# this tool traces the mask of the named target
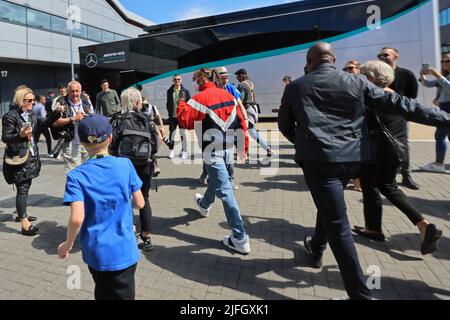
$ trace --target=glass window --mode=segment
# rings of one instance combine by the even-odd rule
[[[446,26],[448,23],[448,15],[449,11],[448,9],[446,10],[441,11],[440,16],[440,26]]]
[[[17,23],[24,24],[25,26],[26,22],[26,8],[21,6],[4,1],[0,0],[0,20]]]
[[[51,16],[51,30],[55,32],[61,32],[59,33],[69,34],[69,30],[67,28],[67,19],[62,18],[55,16]]]
[[[80,28],[77,28],[73,29],[73,35],[78,37],[87,39],[88,37],[88,29],[87,25],[84,24],[80,24]]]
[[[102,42],[102,30],[99,29],[94,27],[89,26],[87,27],[88,35],[88,39],[94,41],[98,42]]]
[[[102,33],[102,42],[113,42],[114,40],[114,34],[110,32],[103,30]]]
[[[449,25],[450,23],[450,8],[449,8],[447,9],[446,10],[446,17],[447,15],[446,24],[444,25]]]
[[[51,29],[50,16],[51,15],[42,12],[31,9],[27,9],[27,25],[33,27],[41,28],[49,30]]]
[[[118,41],[125,40],[126,38],[125,36],[117,34],[114,34],[114,41]]]

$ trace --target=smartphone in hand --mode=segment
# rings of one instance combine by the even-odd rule
[[[430,68],[430,64],[428,63],[423,63],[422,66],[422,70],[428,70]]]
[[[21,125],[22,129],[24,129],[25,130],[31,127],[31,123],[30,122],[29,122],[22,123],[22,127]]]

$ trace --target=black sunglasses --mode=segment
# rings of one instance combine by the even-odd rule
[[[32,103],[36,102],[36,100],[34,99],[24,99],[25,102]]]
[[[389,54],[388,53],[385,53],[377,55],[378,58],[383,58],[381,57],[385,58],[389,57]]]
[[[450,60],[441,60],[441,64],[442,62],[443,64],[446,63],[450,63]]]
[[[181,81],[181,79],[180,78],[177,78],[173,79],[173,81]]]

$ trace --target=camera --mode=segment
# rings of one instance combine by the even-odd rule
[[[66,142],[70,142],[74,137],[71,131],[69,130],[64,130],[59,133],[59,137],[55,146],[51,153],[51,155],[55,158],[57,158],[59,155],[62,149],[62,148]]]

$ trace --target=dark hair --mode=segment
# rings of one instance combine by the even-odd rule
[[[106,79],[102,79],[100,82],[100,86],[101,86],[106,83],[110,84],[108,83],[110,82]]]
[[[142,85],[140,84],[138,84],[135,86],[137,90],[142,91],[143,89]]]
[[[212,70],[206,67],[203,67],[194,73],[194,77],[195,76],[203,75],[211,81],[213,81],[214,75]]]
[[[54,94],[54,91],[52,90],[48,90],[47,94],[50,95],[50,94]]]
[[[64,84],[59,84],[58,89],[67,89],[67,86]]]
[[[285,75],[282,80],[283,81],[287,81],[291,82],[292,80],[291,76]]]

